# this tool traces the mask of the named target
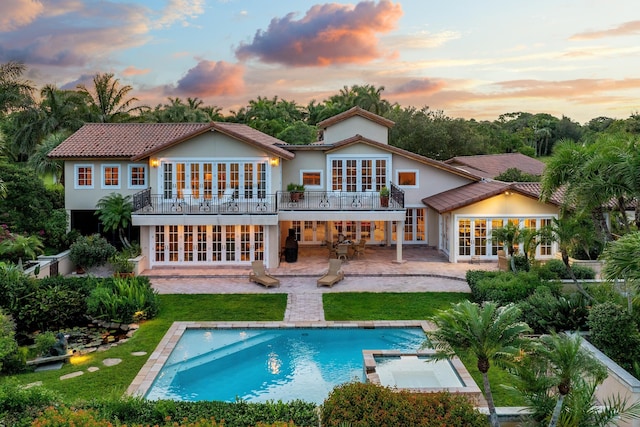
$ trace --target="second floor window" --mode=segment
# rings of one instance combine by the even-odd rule
[[[76,188],[93,188],[93,165],[76,165],[75,170],[75,180]]]
[[[103,165],[103,186],[106,188],[119,188],[120,184],[120,169],[118,165]]]
[[[333,191],[359,192],[370,191],[378,191],[384,186],[388,185],[387,180],[387,176],[388,158],[383,158],[371,159],[363,158],[343,159],[335,158],[331,160],[331,185]]]
[[[146,188],[146,165],[129,165],[129,188]]]

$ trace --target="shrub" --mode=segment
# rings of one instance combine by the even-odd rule
[[[61,400],[60,396],[53,392],[42,387],[37,387],[25,388],[12,379],[8,379],[0,385],[0,425],[16,427],[29,426],[35,417],[46,408],[51,406],[60,404]]]
[[[640,333],[637,325],[630,314],[622,307],[616,304],[609,302],[605,302],[594,306],[589,313],[588,322],[590,329],[589,341],[626,370],[631,372],[633,368],[633,362],[640,359]]]
[[[581,294],[575,293],[567,297],[559,295],[546,286],[541,286],[535,290],[533,294],[518,304],[523,314],[523,319],[533,330],[537,334],[546,334],[552,331],[566,331],[585,330],[587,327],[587,321],[588,311],[587,302]]]
[[[9,315],[7,315],[0,311],[0,371],[3,367],[3,360],[17,351],[18,347],[15,337],[15,324]]]
[[[67,238],[67,219],[68,215],[65,209],[56,209],[51,212],[49,217],[44,225],[44,233],[45,245],[55,249],[59,252],[68,248],[70,243]]]
[[[131,278],[115,278],[102,281],[91,293],[87,301],[87,314],[95,318],[100,319],[125,323],[153,318],[157,315],[159,307],[159,301],[157,292],[151,286],[147,277],[133,277]]]
[[[317,406],[312,403],[296,400],[284,403],[280,402],[250,403],[239,400],[235,402],[207,401],[188,402],[164,400],[152,401],[137,397],[124,397],[113,399],[97,399],[84,404],[84,409],[93,409],[104,419],[117,420],[123,424],[130,425],[162,425],[166,419],[179,420],[186,425],[204,420],[224,420],[224,425],[228,427],[235,426],[271,425],[278,426],[318,426]],[[295,424],[285,424],[291,421]]]
[[[37,356],[44,356],[48,355],[50,350],[57,341],[56,335],[52,331],[47,331],[42,333],[37,334],[34,338],[35,350]]]
[[[85,319],[86,305],[86,298],[95,286],[97,279],[88,277],[78,278],[65,278],[60,276],[41,279],[35,279],[26,276],[21,272],[14,269],[0,268],[0,293],[4,296],[0,300],[0,304],[16,321],[18,333],[30,332],[36,330],[56,330],[64,327],[77,325]]]
[[[352,382],[335,387],[321,407],[321,425],[326,426],[340,426],[346,423],[354,427],[383,426],[419,426],[423,427],[436,426],[488,426],[487,417],[479,413],[468,399],[462,395],[443,393],[431,393],[421,394],[395,390],[369,383]]]
[[[98,234],[94,234],[89,236],[80,236],[71,246],[69,255],[72,262],[76,265],[86,269],[96,266],[102,265],[117,252],[116,248],[110,244],[107,240]]]
[[[567,268],[562,260],[556,259],[552,259],[547,261],[543,264],[536,268],[536,271],[540,277],[546,280],[568,280],[572,279]],[[594,279],[596,274],[594,270],[590,267],[578,264],[572,264],[572,270],[577,280],[590,280]]]
[[[539,287],[543,285],[550,287],[553,291],[557,292],[559,288],[558,284],[547,282],[542,282],[536,273],[530,272],[521,272],[517,273],[505,272],[494,272],[498,274],[488,275],[478,281],[472,289],[473,298],[476,302],[493,301],[501,305],[520,302],[530,295]]]

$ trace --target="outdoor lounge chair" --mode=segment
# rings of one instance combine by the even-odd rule
[[[329,259],[329,269],[326,274],[317,280],[317,286],[327,286],[332,287],[336,283],[340,281],[344,278],[344,274],[340,267],[342,263],[340,259]]]
[[[249,275],[249,280],[262,285],[268,288],[271,287],[280,287],[280,281],[276,278],[266,273],[264,265],[262,260],[256,260],[252,262],[252,271]]]

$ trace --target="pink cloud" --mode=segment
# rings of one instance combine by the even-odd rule
[[[184,77],[178,81],[176,91],[189,95],[195,95],[200,97],[210,96],[235,95],[242,92],[244,88],[244,67],[237,64],[233,64],[223,61],[213,61],[201,60],[194,68],[190,69]]]
[[[0,32],[11,31],[28,24],[35,20],[43,11],[44,7],[41,2],[33,0],[3,0],[0,4]]]
[[[389,55],[379,52],[377,34],[392,31],[402,14],[401,6],[388,0],[382,0],[376,4],[372,1],[363,1],[353,6],[349,5],[331,4],[316,5],[309,9],[302,19],[294,20],[294,14],[289,14],[282,18],[274,18],[266,31],[258,31],[251,44],[242,44],[236,51],[236,56],[243,61],[254,56],[266,63],[275,63],[292,66],[325,66],[333,64],[364,63]]]
[[[122,75],[127,76],[131,76],[148,74],[151,70],[147,68],[145,69],[139,69],[132,66],[129,66],[122,71]]]
[[[95,59],[113,52],[139,45],[147,41],[146,9],[135,5],[114,3],[105,1],[91,3],[91,8],[86,3],[75,0],[48,0],[46,9],[36,16],[32,14],[22,20],[23,25],[13,31],[4,33],[0,39],[0,62],[11,60],[19,60],[31,65],[48,65],[65,67],[84,66]],[[23,4],[31,3],[26,0],[9,0],[9,4],[19,1]],[[0,8],[0,12],[7,4],[2,0]],[[14,12],[6,16],[16,17]]]
[[[409,95],[416,94],[429,95],[439,91],[445,87],[444,82],[426,78],[421,79],[412,79],[402,84],[393,90],[390,91],[390,94],[402,96],[403,95]]]
[[[607,30],[591,31],[576,34],[570,37],[570,40],[574,41],[598,39],[608,37],[635,35],[640,34],[640,21],[630,21],[621,24],[618,26]]]

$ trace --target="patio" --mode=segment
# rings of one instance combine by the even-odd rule
[[[395,263],[396,250],[395,246],[366,246],[365,254],[358,257],[351,256],[342,267],[346,277],[369,276],[404,277],[418,276],[464,280],[468,269],[497,270],[497,262],[481,263],[472,264],[468,263],[449,263],[445,256],[435,249],[425,246],[407,246],[403,248],[403,263]],[[268,268],[269,273],[282,278],[291,277],[318,277],[327,270],[328,266],[329,249],[325,246],[304,246],[299,247],[297,262],[293,263],[288,263],[282,260],[279,266]],[[207,278],[221,278],[248,277],[251,266],[205,267],[156,267],[151,270],[145,270],[142,274],[154,279]]]

